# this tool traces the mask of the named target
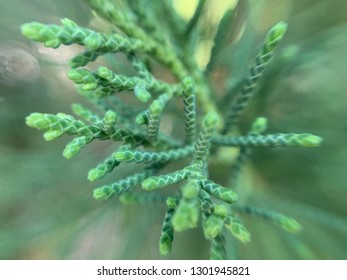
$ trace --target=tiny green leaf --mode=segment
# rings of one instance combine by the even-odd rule
[[[177,232],[181,232],[188,229],[196,227],[199,219],[199,209],[196,201],[188,201],[182,200],[178,206],[172,220],[172,224],[174,228]]]
[[[144,83],[139,83],[135,85],[134,90],[135,96],[142,102],[146,102],[151,98],[151,94],[147,91],[146,86]]]
[[[222,232],[224,224],[223,218],[214,215],[210,215],[204,222],[203,228],[204,230],[204,234],[207,239],[212,239],[216,237]]]
[[[44,118],[44,114],[40,113],[33,113],[26,117],[26,124],[31,127],[33,128],[40,129],[47,129],[49,126],[50,122],[46,119]]]
[[[227,216],[225,219],[225,225],[227,229],[231,232],[234,237],[243,243],[247,243],[250,242],[250,238],[251,236],[249,232],[240,221],[235,218],[231,216]]]
[[[111,196],[113,192],[111,188],[112,187],[106,186],[102,186],[104,187],[100,187],[93,190],[93,198],[97,200],[103,200],[107,199]]]

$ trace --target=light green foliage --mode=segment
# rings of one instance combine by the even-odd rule
[[[49,141],[59,137],[65,133],[71,135],[79,135],[89,137],[97,137],[98,133],[100,132],[100,128],[96,125],[87,125],[80,121],[75,120],[72,116],[61,113],[56,114],[58,115],[35,113],[33,113],[25,119],[28,126],[46,131],[45,132],[44,136],[47,141]]]
[[[186,146],[182,148],[169,150],[165,152],[153,152],[131,151],[122,151],[115,153],[114,158],[119,161],[131,162],[142,163],[142,162],[147,163],[161,162],[161,163],[165,162],[179,159],[188,155],[192,153],[193,151],[193,147],[191,146]]]
[[[103,178],[107,173],[111,172],[114,168],[115,167],[120,164],[120,162],[114,159],[114,155],[112,154],[111,156],[104,160],[104,161],[94,168],[88,171],[88,180],[91,181],[95,181],[95,180]]]
[[[184,105],[185,119],[186,141],[188,143],[192,143],[195,141],[196,135],[196,113],[195,86],[193,81],[192,78],[185,78],[182,83],[183,83],[183,94],[184,100],[183,98]]]
[[[213,206],[215,207],[214,208],[213,210],[214,214],[219,216],[223,218],[225,218],[228,214],[228,207],[226,205],[222,204],[217,204]]]
[[[114,93],[126,90],[133,90],[136,97],[142,102],[146,102],[152,97],[148,90],[156,93],[164,91],[172,93],[176,93],[180,87],[174,84],[172,85],[154,79],[150,80],[146,80],[136,76],[132,77],[127,77],[123,75],[118,75],[106,67],[99,67],[96,72],[81,68],[69,70],[68,75],[69,79],[75,83],[82,86],[82,90],[93,90],[93,95],[97,97],[105,97]]]
[[[179,199],[178,199],[174,197],[167,197],[166,202],[167,207],[170,208],[175,208],[177,207],[179,203]]]
[[[256,207],[250,206],[239,206],[234,209],[241,213],[251,215],[272,223],[291,233],[297,233],[301,231],[302,227],[299,222],[292,218],[271,210],[261,209]]]
[[[225,146],[258,146],[281,147],[316,147],[320,145],[322,141],[321,137],[306,133],[299,134],[293,133],[283,134],[282,132],[277,134],[263,135],[252,136],[254,135],[242,136],[216,136],[213,140],[214,143]]]
[[[105,185],[94,189],[93,193],[93,197],[98,200],[107,199],[114,195],[119,195],[124,193],[128,191],[132,188],[134,187],[153,173],[153,172],[152,168],[148,170],[143,171],[145,172],[137,173],[119,181],[111,185]]]
[[[146,86],[144,83],[140,82],[141,83],[136,84],[134,88],[134,92],[136,97],[141,101],[143,102],[147,102],[151,97],[151,94],[147,91]]]
[[[215,237],[215,238],[211,240],[210,255],[210,259],[213,260],[225,260],[226,258],[225,241],[223,235],[219,235]]]
[[[176,90],[177,89],[171,88],[173,89],[166,89],[169,91],[162,93],[164,94],[159,95],[159,97],[153,101],[149,108],[144,111],[139,113],[136,117],[135,122],[140,125],[146,124],[148,127],[149,123],[149,120],[151,112],[150,111],[152,107],[152,111],[156,111],[155,115],[161,117],[160,115],[163,110],[164,110],[166,105],[170,100],[173,96]],[[159,127],[159,122],[157,121],[156,127],[160,128]],[[149,129],[147,126],[147,130]]]
[[[188,200],[186,199],[182,199],[177,207],[174,215],[172,220],[172,224],[175,230],[175,231],[180,232],[185,231],[185,230],[197,227],[198,222],[199,218],[199,212],[198,201],[195,199]]]
[[[200,183],[202,187],[205,191],[211,195],[224,201],[230,203],[234,203],[237,199],[238,197],[236,193],[230,189],[228,188],[223,187],[217,184],[210,180],[208,180],[204,179],[206,180],[201,180]]]
[[[263,46],[263,48],[261,52],[261,56],[265,62],[269,61],[271,59],[272,53],[275,48],[282,39],[287,29],[287,24],[283,22],[279,22],[269,31],[266,37],[265,42]]]
[[[218,119],[218,115],[214,112],[210,112],[204,117],[202,125],[202,128],[199,134],[198,138],[194,147],[194,152],[193,156],[195,161],[205,161],[208,153],[212,136],[217,124]]]
[[[174,51],[169,46],[165,45],[159,44],[149,36],[139,27],[126,17],[126,13],[122,13],[114,2],[107,0],[90,0],[89,2],[92,8],[101,16],[117,26],[119,28],[126,34],[131,37],[139,39],[136,43],[143,42],[142,48],[147,50],[156,59],[161,62],[165,65],[169,67],[173,74],[180,78],[187,76],[185,68],[181,62],[177,57]],[[140,53],[136,50],[132,50],[136,53]]]
[[[115,129],[115,127],[117,120],[117,113],[111,110],[108,110],[105,114],[105,115],[102,121],[103,129],[107,134],[111,134],[114,133]]]
[[[267,119],[263,117],[258,117],[252,124],[251,128],[250,129],[249,134],[255,135],[260,134],[266,130],[267,126]]]
[[[155,142],[158,134],[159,130],[160,121],[163,108],[163,106],[159,100],[155,100],[150,106],[148,111],[147,130],[147,138],[149,142]]]
[[[88,143],[92,141],[94,139],[91,137],[81,136],[76,138],[68,144],[67,145],[63,152],[63,156],[67,158],[68,159],[78,154],[81,149],[85,147]]]
[[[187,178],[189,174],[189,170],[190,169],[186,168],[185,169],[179,170],[175,172],[163,175],[157,176],[153,176],[148,178],[142,182],[142,188],[146,190],[153,190],[153,189],[165,187],[170,185],[178,183]]]
[[[268,33],[262,48],[250,69],[248,74],[244,80],[241,91],[239,93],[231,104],[225,121],[225,125],[222,131],[222,134],[226,134],[232,129],[234,125],[238,123],[239,119],[247,105],[250,100],[254,94],[254,90],[257,83],[267,66],[273,56],[275,48],[281,40],[285,33],[287,28],[287,24],[283,22],[280,22],[271,29]]]
[[[267,126],[266,118],[257,118],[246,135],[229,134],[239,120],[255,91],[255,87],[271,59],[286,30],[286,23],[280,22],[269,31],[262,47],[232,102],[224,105],[229,109],[225,111],[216,105],[220,98],[210,76],[218,64],[220,53],[227,41],[225,34],[233,18],[234,10],[228,10],[220,21],[215,37],[215,43],[206,70],[199,68],[192,55],[196,51],[194,39],[202,41],[209,36],[199,24],[205,15],[204,10],[209,1],[200,0],[191,21],[186,22],[176,14],[169,1],[157,1],[155,5],[147,5],[142,1],[88,0],[89,5],[97,14],[115,27],[115,32],[100,32],[79,26],[71,20],[63,19],[60,25],[47,25],[35,22],[23,24],[21,28],[23,35],[34,41],[42,43],[47,47],[56,48],[62,45],[78,44],[84,48],[82,52],[69,61],[70,69],[67,74],[68,78],[77,85],[79,92],[101,112],[100,116],[83,105],[75,104],[71,107],[75,114],[86,121],[86,123],[67,114],[51,114],[33,113],[26,118],[27,125],[43,131],[45,140],[52,140],[66,134],[76,137],[64,148],[63,155],[69,159],[94,140],[106,140],[122,145],[114,153],[88,172],[88,181],[100,179],[120,165],[130,166],[130,175],[113,183],[103,185],[94,189],[93,196],[97,201],[117,197],[124,203],[166,203],[168,207],[164,220],[159,241],[159,251],[162,256],[171,253],[174,231],[181,232],[198,226],[201,217],[205,237],[211,241],[210,259],[225,259],[227,254],[223,230],[225,226],[237,240],[243,243],[250,242],[250,234],[235,214],[248,214],[262,218],[292,233],[298,232],[301,227],[296,221],[281,214],[239,205],[236,189],[220,185],[211,180],[216,170],[210,163],[215,160],[219,162],[220,148],[224,146],[238,147],[240,151],[236,161],[229,157],[223,170],[232,170],[231,177],[235,179],[250,154],[250,148],[254,146],[271,147],[318,147],[323,138],[307,133],[282,133],[262,135]],[[96,67],[81,68],[100,57],[118,52],[123,53],[131,71],[121,73],[109,65]],[[170,192],[171,185],[182,183],[173,195],[160,190],[165,187]],[[216,178],[216,182],[225,183],[225,178]],[[172,168],[170,174],[164,171],[165,167]],[[140,186],[148,192],[135,189]],[[164,11],[165,21],[160,20]],[[165,126],[165,134],[159,127]],[[126,98],[122,97],[123,92],[127,92]],[[137,163],[136,167],[126,163]],[[153,67],[160,70],[153,72]]]
[[[62,26],[54,25],[46,25],[35,22],[22,25],[22,33],[29,39],[39,42],[44,43],[46,47],[57,48],[62,44],[67,45],[74,44],[78,44],[86,46],[88,50],[98,54],[109,52],[115,52],[122,51],[127,53],[138,52],[145,52],[151,50],[152,47],[144,44],[139,40],[127,38],[118,34],[112,34],[108,35],[103,33],[93,31],[89,29],[80,27],[75,23],[67,18],[62,21]]]
[[[243,243],[247,243],[251,241],[250,240],[251,236],[249,232],[239,220],[231,216],[227,216],[225,219],[225,225],[226,227],[232,234],[236,239]]]
[[[171,222],[174,213],[174,209],[173,208],[169,208],[165,216],[163,224],[160,238],[159,243],[159,250],[161,255],[167,255],[171,252],[173,239],[174,239],[174,230]]]
[[[209,215],[205,220],[203,225],[204,233],[205,237],[208,239],[213,239],[215,238],[222,232],[224,224],[223,218],[213,215]]]
[[[195,199],[199,197],[199,194],[201,189],[198,182],[196,180],[192,180],[187,183],[187,184],[182,187],[182,195],[184,199]]]

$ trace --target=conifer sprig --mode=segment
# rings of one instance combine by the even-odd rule
[[[130,19],[126,17],[126,14],[122,13],[118,8],[113,1],[107,0],[88,0],[91,6],[99,15],[112,23],[119,28],[126,34],[130,37],[135,38],[139,40],[145,44],[151,46],[150,54],[152,54],[154,58],[168,67],[175,76],[179,79],[181,79],[187,76],[187,71],[181,60],[177,57],[176,53],[170,46],[166,44],[162,44],[158,43],[143,30]]]
[[[174,239],[174,229],[172,225],[172,220],[174,213],[174,208],[169,208],[165,215],[164,221],[162,227],[159,243],[159,251],[161,255],[168,255],[171,251],[172,247],[172,243]]]
[[[299,222],[292,218],[279,213],[272,210],[263,209],[253,206],[246,206],[240,205],[236,207],[235,206],[235,210],[242,214],[252,215],[253,216],[262,219],[282,228],[283,229],[291,233],[297,233],[301,231],[302,227]]]
[[[91,181],[95,181],[95,180],[103,178],[107,173],[111,172],[114,168],[120,164],[120,162],[115,159],[113,153],[111,156],[107,158],[102,162],[88,172],[88,180]]]
[[[164,108],[160,102],[161,101],[155,100],[151,105],[149,108],[147,118],[147,140],[150,142],[155,142],[159,131],[159,127],[161,119],[163,108]]]
[[[224,146],[257,146],[280,147],[317,147],[322,143],[322,138],[318,136],[307,133],[298,134],[294,133],[290,133],[286,134],[282,133],[277,133],[279,134],[259,135],[235,136],[222,136],[218,135],[213,138],[213,143]]]
[[[218,120],[218,115],[214,112],[209,112],[204,118],[203,120],[202,127],[197,140],[194,147],[194,152],[193,157],[194,161],[196,161],[205,162],[209,149],[211,141],[212,136],[216,127]]]
[[[181,182],[182,181],[188,177],[190,173],[189,167],[188,167],[181,170],[176,171],[172,173],[162,175],[158,176],[153,176],[148,178],[142,182],[142,188],[146,190],[151,190],[164,187]]]
[[[114,153],[88,172],[88,181],[94,181],[113,171],[118,165],[129,162],[147,164],[144,170],[132,174],[112,184],[107,184],[94,189],[93,197],[99,201],[115,196],[125,203],[166,203],[168,207],[164,220],[159,241],[159,254],[166,255],[171,251],[174,233],[197,227],[201,218],[205,237],[211,242],[210,259],[226,259],[225,226],[237,240],[243,243],[250,242],[250,233],[234,214],[248,214],[270,222],[293,234],[302,228],[295,220],[279,213],[250,206],[239,205],[238,196],[235,190],[220,185],[211,180],[215,168],[210,168],[209,149],[212,143],[216,152],[222,146],[238,147],[240,151],[238,158],[228,166],[233,169],[232,178],[236,178],[244,163],[249,157],[251,148],[255,146],[272,147],[318,147],[322,141],[320,137],[307,133],[280,133],[263,135],[266,125],[265,118],[258,118],[246,135],[227,135],[238,122],[247,105],[254,94],[256,85],[273,56],[275,49],[286,31],[286,24],[281,22],[273,27],[268,33],[262,48],[240,86],[241,90],[230,105],[226,118],[219,112],[216,104],[218,96],[213,94],[213,86],[206,77],[217,66],[222,47],[228,40],[227,33],[233,18],[233,10],[226,12],[218,27],[210,59],[206,71],[200,69],[191,54],[196,50],[190,39],[207,35],[197,22],[204,17],[203,9],[206,1],[200,0],[193,18],[187,23],[174,11],[171,1],[157,1],[156,5],[146,5],[140,1],[87,0],[93,10],[116,27],[114,33],[103,33],[79,26],[69,19],[63,19],[60,25],[47,25],[35,22],[22,25],[21,29],[24,36],[51,48],[74,44],[84,46],[84,50],[70,61],[69,79],[75,83],[80,93],[103,113],[99,115],[81,104],[73,104],[72,110],[82,121],[64,113],[52,114],[33,113],[26,118],[27,125],[43,131],[45,140],[52,140],[66,134],[75,136],[62,152],[66,159],[76,155],[94,139],[118,141],[122,145]],[[118,52],[125,54],[136,73],[135,76],[126,76],[102,65],[95,71],[83,67],[100,56]],[[166,105],[183,104],[184,120],[185,136],[167,135],[159,128],[163,117],[173,106]],[[130,90],[137,97],[138,104],[129,104],[113,93]],[[162,174],[163,167],[181,159],[186,159],[190,162],[170,173]],[[165,76],[160,73],[160,77],[174,77],[174,82],[159,79],[151,67],[158,61],[165,68]],[[184,182],[175,194],[169,197],[160,189]],[[224,125],[219,135],[215,133],[219,118]],[[140,185],[143,190],[133,190]],[[199,106],[204,116],[199,115]],[[172,114],[172,118],[179,117]]]
[[[95,138],[102,135],[102,132],[99,126],[95,125],[87,125],[81,121],[75,120],[72,116],[61,113],[56,114],[58,115],[49,114],[33,113],[26,118],[26,124],[30,127],[45,131],[44,137],[47,141],[52,140],[59,137],[65,133],[70,135],[74,135],[90,137]]]
[[[113,33],[109,35],[91,30],[91,29],[81,27],[71,20],[66,18],[61,20],[62,26],[54,25],[46,25],[41,23],[35,22],[22,25],[22,34],[33,41],[44,43],[45,47],[58,48],[61,44],[66,45],[76,44],[83,45],[90,51],[100,54],[111,52],[116,52],[121,51],[129,54],[134,52],[141,53],[149,52],[153,50],[153,45],[143,43],[141,40],[131,38],[127,38],[121,35]]]
[[[129,191],[133,188],[140,184],[140,182],[141,182],[149,176],[153,174],[154,170],[152,169],[146,169],[145,171],[129,176],[111,185],[105,185],[94,189],[93,193],[93,197],[98,200],[108,199],[116,194],[117,196]]]
[[[254,93],[254,89],[258,81],[262,75],[268,64],[273,56],[274,51],[279,42],[281,41],[285,33],[287,28],[287,24],[283,22],[280,22],[273,27],[268,33],[266,37],[262,48],[250,69],[248,74],[244,80],[242,88],[240,92],[233,101],[228,112],[228,114],[225,120],[225,124],[221,134],[227,134],[233,126],[238,122],[241,115],[248,104],[250,100]]]
[[[234,203],[238,198],[237,194],[235,192],[228,188],[223,187],[217,184],[210,180],[205,179],[200,181],[201,186],[206,192],[215,197],[229,203]]]
[[[120,91],[134,91],[136,97],[142,102],[147,102],[151,97],[149,91],[154,93],[169,92],[176,92],[179,90],[179,86],[165,83],[155,79],[149,81],[139,77],[128,77],[116,74],[111,70],[106,67],[99,67],[97,71],[95,72],[85,69],[72,69],[68,72],[68,76],[74,83],[82,85],[82,89],[87,90],[94,90],[93,94],[97,97],[104,97]]]
[[[250,242],[250,238],[251,236],[249,232],[244,226],[241,221],[232,216],[227,216],[225,219],[225,225],[226,227],[232,234],[236,239],[243,243],[247,243]]]
[[[186,142],[186,143],[191,144],[195,141],[196,137],[196,113],[197,115],[196,108],[195,86],[193,79],[189,77],[184,79],[182,83],[183,85],[183,100],[184,106],[185,120]]]
[[[114,156],[116,160],[123,162],[150,163],[160,162],[162,163],[179,159],[187,156],[193,152],[193,146],[185,146],[181,148],[168,150],[164,152],[153,152],[131,151],[124,151],[116,152]]]

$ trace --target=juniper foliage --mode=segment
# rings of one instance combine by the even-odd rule
[[[73,104],[72,112],[82,119],[77,119],[71,115],[60,113],[55,114],[33,113],[26,118],[27,125],[43,131],[45,140],[50,141],[66,134],[74,137],[64,150],[63,155],[68,159],[76,155],[94,140],[105,140],[119,143],[119,148],[102,162],[88,172],[88,180],[95,181],[114,171],[119,166],[133,162],[140,165],[134,173],[112,184],[95,187],[93,197],[98,200],[118,198],[123,202],[154,203],[166,203],[168,208],[165,216],[159,241],[159,249],[162,256],[170,253],[175,233],[197,227],[201,218],[205,237],[211,242],[210,259],[226,259],[228,250],[225,246],[227,229],[237,241],[248,244],[252,235],[243,224],[241,216],[246,215],[259,217],[292,233],[297,232],[302,228],[296,220],[279,213],[241,204],[234,185],[221,185],[211,179],[210,159],[223,147],[240,148],[239,158],[228,161],[228,170],[234,170],[230,176],[237,178],[250,154],[250,149],[255,146],[270,147],[318,147],[322,141],[321,137],[306,133],[286,133],[262,134],[266,127],[266,119],[258,118],[247,135],[240,135],[235,128],[256,91],[256,86],[266,68],[271,64],[271,60],[287,29],[286,23],[280,22],[270,29],[238,92],[225,111],[220,111],[216,104],[222,97],[217,96],[210,75],[216,64],[216,52],[223,47],[224,41],[221,32],[232,19],[233,11],[228,10],[220,23],[211,56],[206,70],[197,65],[191,54],[196,49],[190,38],[203,34],[197,23],[202,20],[205,1],[201,0],[192,19],[187,23],[176,14],[169,1],[158,1],[153,5],[143,5],[142,1],[130,1],[122,6],[111,0],[88,0],[89,4],[96,14],[113,25],[115,32],[102,32],[79,26],[70,19],[61,19],[61,25],[47,24],[35,22],[23,24],[21,29],[24,36],[49,48],[75,44],[82,46],[85,50],[70,60],[67,76],[77,86],[80,93],[97,108],[96,112],[80,104]],[[103,66],[91,71],[90,63],[110,53],[125,53],[136,75],[128,76]],[[182,127],[186,134],[182,137],[165,132],[161,124],[169,105],[174,105],[176,117],[183,116]],[[157,63],[177,80],[172,82],[156,77],[151,65]],[[140,107],[126,105],[119,97],[123,91],[134,95]],[[163,169],[182,159],[190,161],[171,173],[163,173]],[[163,28],[155,14],[158,10],[169,11]],[[168,197],[160,188],[167,189],[179,182],[181,188]],[[103,105],[107,100],[114,103],[113,109]],[[139,190],[140,185],[146,192]],[[98,113],[102,108],[103,114]]]

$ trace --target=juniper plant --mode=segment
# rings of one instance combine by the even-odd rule
[[[74,137],[63,151],[63,156],[70,159],[94,140],[105,140],[120,143],[111,155],[88,172],[88,181],[94,181],[102,178],[119,166],[132,162],[140,164],[136,172],[112,184],[96,187],[92,193],[96,201],[119,197],[122,202],[152,203],[156,202],[168,204],[159,240],[159,250],[162,255],[170,254],[175,233],[197,227],[201,218],[204,235],[211,243],[211,259],[225,259],[229,249],[225,245],[226,229],[236,239],[243,243],[250,242],[251,234],[243,224],[239,214],[246,214],[261,218],[292,233],[298,232],[302,226],[295,220],[280,213],[238,203],[239,196],[235,191],[238,177],[253,146],[272,147],[318,147],[322,141],[320,137],[307,133],[287,133],[264,134],[267,119],[258,117],[247,135],[239,135],[235,128],[256,90],[257,83],[270,63],[287,28],[286,23],[280,22],[270,29],[260,50],[232,101],[225,111],[219,111],[215,103],[218,99],[209,76],[216,64],[216,52],[222,48],[225,42],[222,32],[232,20],[233,10],[228,10],[219,25],[215,38],[215,43],[206,70],[200,68],[191,55],[195,47],[191,40],[192,36],[199,36],[203,32],[197,23],[203,20],[205,1],[200,0],[193,18],[187,23],[176,14],[169,1],[156,1],[155,5],[144,5],[142,1],[128,1],[119,6],[117,1],[107,0],[89,0],[90,7],[101,17],[116,27],[117,32],[101,32],[79,26],[70,19],[61,19],[61,25],[46,24],[35,22],[23,24],[21,29],[24,36],[49,48],[57,48],[61,45],[79,44],[85,50],[71,59],[67,76],[77,86],[80,93],[98,110],[94,111],[80,104],[72,104],[72,111],[79,119],[67,114],[60,113],[56,114],[33,113],[26,118],[27,125],[43,131],[45,140],[50,141],[66,134]],[[233,184],[223,186],[211,180],[209,158],[223,146],[239,148],[239,156],[233,161],[229,161],[225,177],[231,176]],[[125,54],[137,75],[127,76],[102,65],[94,71],[84,67],[99,57],[118,52]],[[184,116],[185,135],[176,135],[164,132],[160,125],[168,106],[176,104],[175,114]],[[155,76],[151,69],[154,61],[160,64],[175,77],[176,82],[169,82]],[[146,104],[146,108],[127,105],[121,97],[120,92],[133,93],[139,104]],[[182,159],[189,160],[175,171],[166,174],[161,170]],[[160,189],[180,183],[180,189],[168,195]],[[163,26],[155,15],[158,10],[167,11]],[[139,191],[140,187],[147,192]]]

